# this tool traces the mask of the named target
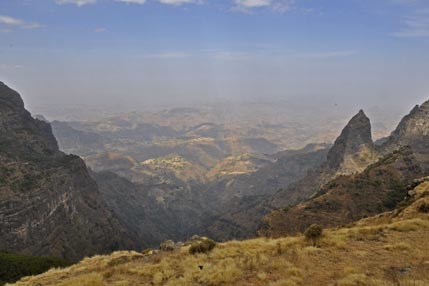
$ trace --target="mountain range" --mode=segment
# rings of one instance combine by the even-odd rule
[[[189,127],[189,120],[179,129],[152,123],[136,122],[117,118],[102,122],[48,122],[42,117],[33,118],[17,93],[1,82],[0,94],[0,250],[33,255],[52,255],[75,261],[85,256],[122,249],[141,249],[155,246],[167,239],[183,241],[196,234],[209,236],[219,241],[249,238],[259,235],[278,237],[301,232],[314,223],[327,227],[343,226],[360,219],[396,209],[413,188],[429,174],[429,102],[415,107],[388,137],[373,142],[370,119],[360,110],[349,122],[333,144],[311,144],[302,149],[281,151],[279,145],[260,137],[235,137],[223,126],[209,122]],[[196,112],[186,109],[166,114],[174,117]],[[63,153],[58,146],[68,153],[76,152],[80,157]]]

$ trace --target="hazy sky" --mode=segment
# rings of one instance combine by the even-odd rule
[[[140,0],[0,0],[0,79],[20,91],[30,107],[51,104],[93,104],[98,102],[109,105],[120,104],[136,105],[169,102],[182,102],[224,99],[285,99],[305,102],[324,101],[370,106],[385,103],[409,107],[429,97],[429,0]]]

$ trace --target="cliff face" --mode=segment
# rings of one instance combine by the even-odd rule
[[[314,195],[304,202],[291,208],[275,211],[265,217],[259,231],[261,235],[279,236],[305,230],[309,226],[314,223],[326,226],[337,226],[354,221],[364,216],[370,216],[394,208],[407,194],[407,189],[415,180],[429,175],[429,101],[420,106],[416,106],[409,115],[405,116],[395,130],[376,151],[371,138],[369,119],[361,112],[353,118],[337,140],[329,152],[327,161],[323,168],[296,184],[294,189],[288,189],[289,193],[299,190],[303,192],[308,191],[315,182],[320,182],[327,170],[331,170],[332,175],[335,171],[337,177],[325,182],[315,189]],[[277,208],[281,208],[279,202],[286,206],[285,202],[274,197]],[[385,156],[372,165],[380,154]]]
[[[259,231],[259,235],[272,236],[281,236],[304,231],[308,227],[313,224],[317,224],[327,227],[338,226],[353,222],[367,216],[372,216],[382,212],[394,209],[407,195],[408,188],[415,180],[424,176],[419,164],[410,148],[405,147],[384,157],[361,173],[354,175],[337,177],[322,188],[317,194],[307,201],[293,207],[273,212],[264,218]]]
[[[375,148],[372,138],[371,131],[371,124],[369,119],[361,109],[348,123],[344,128],[332,147],[328,151],[326,158],[319,168],[315,168],[309,171],[305,177],[287,186],[269,198],[268,203],[272,209],[283,208],[297,203],[307,199],[320,190],[320,188],[331,180],[340,175],[348,175],[361,172],[369,165],[378,159],[379,155]]]
[[[35,255],[51,255],[73,260],[79,259],[86,255],[107,252],[120,248],[133,246],[123,228],[108,210],[100,196],[96,183],[90,177],[84,163],[79,157],[60,152],[48,123],[32,118],[29,112],[25,110],[23,102],[19,94],[0,82],[0,250]]]
[[[415,145],[416,141],[429,135],[429,101],[426,102],[419,106],[420,105],[415,106],[413,110],[409,114],[403,118],[397,127],[392,133],[388,141],[384,145],[384,147],[393,147],[399,145]]]
[[[366,167],[377,159],[377,156],[372,138],[370,120],[361,109],[358,114],[351,119],[335,142],[333,147],[330,150],[327,157],[326,167],[338,174],[349,174],[363,171]]]
[[[402,146],[410,146],[421,164],[424,170],[429,172],[429,101],[427,101],[418,107],[418,105],[406,116],[402,119],[396,129],[392,133],[384,144],[379,148],[385,153],[390,152]]]

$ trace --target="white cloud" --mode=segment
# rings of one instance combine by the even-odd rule
[[[94,32],[99,33],[107,32],[107,29],[105,28],[99,27],[101,28],[98,28],[94,29]]]
[[[412,15],[407,17],[403,22],[404,27],[399,31],[391,34],[396,37],[411,38],[424,38],[429,37],[429,10],[418,10]]]
[[[310,59],[316,59],[314,60],[321,59],[328,59],[335,58],[352,56],[356,54],[358,52],[351,50],[346,50],[344,51],[335,51],[319,52],[309,53],[297,54],[296,56],[297,58]]]
[[[281,13],[285,13],[291,10],[293,7],[295,1],[289,0],[291,1],[280,1],[273,3],[272,8],[273,11]]]
[[[275,12],[283,13],[287,12],[291,10],[295,2],[295,0],[233,0],[234,6],[232,10],[240,12],[250,13],[252,9],[259,8],[268,8]]]
[[[260,7],[267,6],[271,5],[272,0],[234,0],[235,4],[238,6],[248,8]]]
[[[5,15],[0,15],[0,23],[7,25],[14,26],[19,26],[23,24],[23,21],[19,19],[15,18]]]
[[[56,3],[61,5],[66,4],[74,4],[80,7],[81,6],[87,5],[90,4],[94,4],[98,1],[96,0],[56,0]]]
[[[22,65],[18,65],[4,64],[0,64],[0,69],[3,70],[11,70],[22,69],[23,67]]]
[[[200,0],[159,0],[157,1],[163,4],[172,5],[176,5],[176,6],[184,4],[200,4],[204,2]]]
[[[172,5],[179,6],[185,4],[202,4],[203,2],[203,0],[154,0],[160,3],[168,5]],[[121,2],[131,4],[144,4],[148,1],[146,0],[116,0],[114,1]]]
[[[258,58],[259,54],[258,53],[242,51],[217,51],[213,53],[210,53],[209,56],[215,60],[222,61],[247,61]]]
[[[28,22],[21,19],[16,18],[6,15],[0,15],[0,25],[6,26],[9,28],[3,29],[2,28],[3,33],[5,31],[11,31],[11,28],[34,29],[43,27],[42,26],[42,25],[38,23],[34,22]]]
[[[142,4],[146,3],[146,0],[116,0],[114,1],[120,2],[132,4]]]
[[[143,57],[147,59],[182,59],[190,57],[190,54],[189,54],[182,52],[161,52],[163,53],[145,54]]]

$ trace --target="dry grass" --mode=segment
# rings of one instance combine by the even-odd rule
[[[316,248],[302,236],[288,237],[277,239],[261,238],[243,241],[232,241],[220,244],[210,253],[192,255],[188,253],[190,247],[185,247],[175,252],[155,253],[117,252],[107,256],[97,256],[85,259],[80,263],[65,269],[55,269],[41,275],[22,279],[17,285],[69,286],[74,285],[87,286],[122,285],[139,286],[143,285],[158,286],[194,286],[198,285],[213,286],[336,286],[429,286],[429,215],[417,212],[417,201],[406,209],[407,216],[399,216],[393,213],[388,213],[376,218],[365,219],[351,227],[325,230]]]

